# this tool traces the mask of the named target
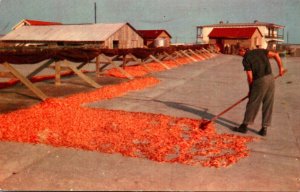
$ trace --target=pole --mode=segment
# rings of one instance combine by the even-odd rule
[[[94,3],[94,18],[96,24],[97,22],[97,5],[95,1]]]

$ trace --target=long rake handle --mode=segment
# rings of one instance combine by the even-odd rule
[[[242,102],[248,98],[248,95],[244,97],[229,107],[214,117],[209,121],[214,121],[227,112]]]
[[[227,112],[242,102],[249,97],[248,96],[248,95],[244,97],[229,107],[220,113],[216,116],[211,119],[210,122],[214,121]],[[278,75],[274,77],[275,80],[281,76],[279,75]],[[286,71],[288,70],[284,70],[284,73],[288,72]]]

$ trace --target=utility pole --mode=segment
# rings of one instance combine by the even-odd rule
[[[95,25],[97,22],[97,5],[95,1],[94,3],[94,15]]]

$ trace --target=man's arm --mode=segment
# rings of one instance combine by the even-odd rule
[[[281,59],[278,53],[271,51],[268,52],[268,57],[270,58],[274,58],[276,60],[278,67],[279,71],[279,75],[282,76],[283,76],[284,72],[284,70]]]
[[[249,87],[249,94],[250,96],[251,89],[253,82],[253,74],[251,70],[250,71],[246,71],[247,78]]]

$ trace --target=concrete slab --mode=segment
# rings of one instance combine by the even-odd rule
[[[54,148],[42,145],[40,145],[36,146],[27,144],[29,145],[24,144],[21,148],[19,143],[7,142],[1,142],[0,145],[0,166],[1,164],[0,171],[0,181],[1,181],[21,172],[22,172],[22,170],[35,163],[42,159],[49,154],[58,149]]]
[[[269,131],[267,136],[256,142],[249,145],[251,151],[250,156],[227,168],[207,168],[199,166],[189,166],[178,164],[159,163],[143,159],[124,157],[118,154],[107,154],[64,148],[54,148],[49,146],[18,143],[0,142],[0,189],[11,190],[161,190],[176,190],[203,191],[207,190],[224,191],[294,191],[300,190],[300,136],[298,115],[300,110],[300,104],[298,100],[300,94],[299,57],[285,58],[284,62],[289,70],[285,77],[276,81],[276,103],[274,109],[273,124]],[[216,58],[184,66],[167,71],[151,74],[162,81],[157,86],[138,91],[131,92],[122,97],[87,104],[84,106],[92,107],[165,114],[179,117],[200,118],[211,118],[247,94],[247,83],[245,74],[241,65],[241,58],[237,56],[220,55]],[[232,133],[231,128],[242,122],[246,101],[224,115],[215,123],[218,133]],[[5,112],[13,102],[7,98],[13,95],[21,105],[23,100],[26,106],[17,106],[9,110],[13,110],[31,105],[39,101],[32,98],[15,94],[26,90],[21,87],[1,90],[1,112]],[[75,78],[71,77],[60,92],[54,87],[47,88],[40,84],[41,88],[54,96],[63,96],[83,91],[92,90]],[[247,135],[257,136],[261,118],[259,114]],[[125,80],[109,79],[105,81],[101,78],[96,80],[104,84],[117,83]],[[63,89],[68,90],[71,86],[73,91],[64,93]],[[274,63],[273,70],[276,74],[276,64]]]

